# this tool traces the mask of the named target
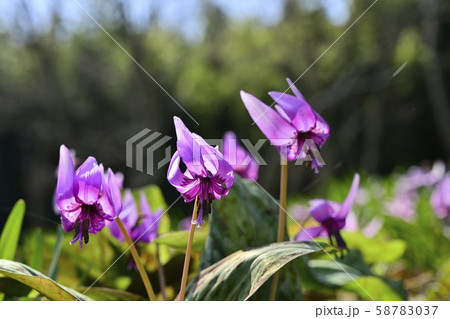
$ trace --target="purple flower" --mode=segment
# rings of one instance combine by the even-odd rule
[[[235,173],[239,175],[243,178],[256,180],[258,176],[259,165],[255,159],[251,154],[238,144],[237,136],[232,132],[228,132],[224,135],[223,142],[223,154],[224,158],[232,167]]]
[[[177,139],[177,151],[174,153],[170,163],[167,175],[169,183],[175,187],[183,197],[186,202],[192,201],[199,195],[199,211],[197,219],[193,222],[200,227],[204,222],[202,218],[205,206],[209,214],[211,211],[211,204],[213,200],[217,200],[228,194],[229,190],[234,182],[233,169],[217,149],[207,144],[203,138],[196,134],[189,131],[179,117],[174,117]],[[180,161],[182,161],[186,167],[184,174],[180,169]]]
[[[119,189],[116,178],[112,170],[108,169],[107,175],[104,174],[104,169],[102,164],[98,165],[95,157],[88,157],[84,163],[75,171],[72,157],[69,151],[63,144],[60,149],[60,156],[58,172],[58,178],[56,190],[56,202],[61,212],[61,220],[63,229],[67,232],[75,230],[75,235],[70,244],[80,241],[80,247],[89,241],[89,233],[95,234],[105,227],[107,221],[110,221],[117,217],[122,208],[122,202]]]
[[[416,208],[417,194],[414,192],[403,192],[397,194],[391,202],[385,203],[385,207],[388,213],[392,216],[403,219],[403,220],[408,222],[413,221],[416,217],[417,213],[416,212]]]
[[[291,81],[287,79],[288,83],[295,95],[294,96],[280,92],[268,92],[277,104],[275,106],[275,110],[271,108],[253,96],[241,90],[241,97],[250,115],[255,122],[264,134],[270,141],[287,160],[291,161],[310,157],[312,167],[317,173],[319,167],[323,167],[323,163],[317,157],[317,146],[322,147],[329,135],[329,126],[321,116],[311,108],[300,92]]]
[[[450,173],[447,173],[437,186],[431,195],[431,204],[435,211],[437,218],[446,218],[450,217]]]
[[[321,224],[318,226],[305,228],[300,231],[294,240],[303,241],[322,236],[328,236],[332,244],[334,238],[339,249],[346,249],[346,245],[340,234],[340,230],[342,230],[346,224],[346,218],[350,211],[357,193],[360,179],[359,174],[355,174],[350,190],[345,200],[342,204],[321,199],[313,200],[311,202],[310,215]]]
[[[140,209],[141,215],[139,215],[138,208],[134,198],[130,190],[126,189],[123,201],[123,208],[119,215],[119,216],[131,238],[134,241],[139,241],[148,243],[154,240],[157,236],[157,232],[163,210],[160,209],[153,213],[150,208],[149,204],[145,195],[142,191],[140,194]],[[121,241],[124,241],[124,237],[116,222],[112,222],[109,226],[112,235]]]

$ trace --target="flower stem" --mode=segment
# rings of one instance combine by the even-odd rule
[[[126,241],[129,246],[130,251],[137,267],[140,275],[144,284],[146,290],[150,301],[156,301],[156,296],[144,267],[141,261],[138,253],[135,246],[128,233],[124,225],[120,219],[116,217],[116,221]]]
[[[281,165],[280,188],[280,202],[279,217],[277,237],[277,242],[282,242],[284,239],[284,233],[286,225],[286,212],[287,186],[287,169],[288,167],[286,157],[285,159],[282,155],[281,160]],[[280,272],[279,271],[274,274],[271,288],[269,300],[274,301],[276,294],[278,286]]]
[[[197,195],[194,205],[190,228],[189,237],[186,250],[183,270],[182,277],[181,285],[180,289],[179,298],[180,301],[184,301],[185,296],[185,292],[187,281],[189,266],[190,262],[191,252],[193,241],[196,225],[192,223],[193,222],[197,219],[197,215],[199,204],[199,199]]]

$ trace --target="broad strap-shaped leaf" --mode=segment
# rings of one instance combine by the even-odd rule
[[[21,231],[23,220],[25,213],[25,202],[21,199],[17,201],[9,215],[1,234],[0,239],[0,259],[7,259],[12,260],[14,259],[18,243]]]
[[[187,300],[246,300],[250,297],[276,272],[292,260],[301,256],[323,250],[328,245],[308,242],[281,242],[257,248],[245,250],[240,250],[214,264],[200,272],[196,278],[189,282],[187,290]]]
[[[213,203],[213,210],[210,216],[210,230],[206,241],[206,245],[201,257],[201,263],[200,268],[204,269],[209,266],[237,251],[249,247],[257,247],[267,245],[276,241],[278,220],[278,212],[279,208],[275,200],[273,199],[255,183],[249,180],[240,179],[235,173],[235,182],[228,195]]]
[[[86,300],[91,300],[91,299],[79,293],[61,285],[48,277],[26,265],[18,262],[0,259],[0,274],[18,281],[34,289],[51,300],[67,301]]]
[[[146,300],[142,296],[129,292],[121,290],[109,288],[101,287],[91,287],[86,292],[87,287],[78,290],[81,292],[85,292],[86,295],[97,301],[141,301]]]

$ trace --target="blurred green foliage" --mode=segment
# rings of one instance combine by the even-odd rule
[[[145,127],[174,137],[172,116],[182,116],[192,130],[207,138],[221,138],[225,130],[235,130],[240,138],[248,138],[254,142],[263,136],[248,115],[239,97],[239,90],[246,90],[270,104],[267,91],[288,89],[284,78],[299,79],[298,86],[312,106],[318,110],[331,125],[331,136],[322,152],[327,166],[320,173],[320,181],[361,168],[371,173],[387,173],[398,167],[450,156],[448,129],[442,123],[450,122],[445,106],[450,65],[449,42],[445,41],[448,30],[449,4],[442,0],[433,0],[427,5],[421,0],[379,1],[344,34],[345,29],[368,8],[372,1],[351,1],[349,21],[344,25],[335,25],[329,21],[321,4],[309,10],[303,1],[285,0],[281,19],[273,25],[256,19],[239,20],[229,16],[212,2],[204,2],[201,8],[204,33],[194,40],[188,40],[178,31],[160,26],[157,6],[149,15],[148,28],[135,29],[120,0],[112,0],[86,6],[109,33],[200,123],[199,127],[101,30],[86,17],[86,23],[66,31],[60,6],[52,3],[50,25],[41,31],[23,16],[34,14],[23,0],[16,17],[9,17],[18,24],[12,29],[0,29],[0,207],[5,210],[0,216],[0,225],[4,223],[5,215],[18,197],[26,197],[33,224],[48,225],[45,218],[55,220],[50,205],[55,183],[54,173],[60,143],[73,148],[82,160],[91,154],[107,165],[126,173],[126,185],[136,187],[151,183],[160,184],[170,203],[176,195],[165,181],[165,168],[152,177],[125,167],[125,141]],[[278,172],[272,169],[278,160],[277,152],[266,143],[261,153],[270,166],[261,168],[261,183],[272,192],[276,190]],[[311,181],[319,182],[318,176],[302,167],[293,167],[289,188],[291,193],[304,192]],[[392,76],[403,64],[404,68],[396,77]],[[75,6],[70,10],[82,10]]]

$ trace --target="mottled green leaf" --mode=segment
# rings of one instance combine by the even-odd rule
[[[21,231],[26,206],[24,201],[20,199],[21,200],[17,201],[9,215],[1,234],[0,239],[0,259],[7,259],[12,260],[14,259]]]
[[[18,281],[34,289],[51,300],[73,301],[76,300],[89,300],[91,299],[77,292],[63,286],[39,272],[24,264],[8,260],[0,259],[0,274]]]
[[[97,301],[139,301],[146,300],[142,296],[129,292],[110,288],[98,287],[91,287],[84,293],[89,297]],[[78,290],[83,293],[87,288],[82,289]]]
[[[271,197],[255,183],[235,176],[235,182],[228,195],[214,202],[213,211],[210,217],[210,231],[206,241],[206,245],[201,257],[201,270],[215,263],[229,255],[241,249],[266,245],[276,241],[278,220],[278,206],[275,200]]]
[[[288,263],[298,257],[323,250],[328,245],[306,242],[281,242],[257,248],[238,251],[207,268],[200,272],[198,276],[188,283],[186,300],[246,300],[250,297],[276,272]]]

